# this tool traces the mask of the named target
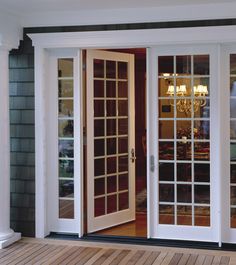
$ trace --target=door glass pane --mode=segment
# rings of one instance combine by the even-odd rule
[[[94,113],[93,117],[94,133],[93,145],[94,151],[94,173],[95,177],[94,182],[94,213],[95,217],[113,213],[124,210],[129,208],[129,160],[128,156],[129,146],[129,97],[128,63],[111,60],[94,60],[94,79],[93,77],[94,91],[93,107]]]
[[[72,58],[61,58],[57,60],[58,72],[58,82],[57,80],[58,88],[58,186],[59,202],[58,217],[62,219],[74,219],[74,138],[74,120],[73,118],[74,114],[74,110],[73,89],[74,91],[73,63],[74,63]]]
[[[197,55],[199,54],[186,55],[185,54],[173,56],[162,56],[158,57],[158,117],[158,149],[159,169],[158,173],[159,197],[159,224],[166,224],[192,226],[210,226],[210,130],[210,59],[209,55]]]

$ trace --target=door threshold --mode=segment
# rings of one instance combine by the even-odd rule
[[[94,241],[102,243],[128,244],[137,245],[154,246],[182,248],[199,249],[217,250],[228,251],[236,251],[236,244],[229,244],[223,243],[221,248],[218,245],[218,243],[214,242],[192,241],[182,240],[155,239],[150,239],[142,237],[119,236],[105,235],[107,236],[101,235],[97,235],[89,234],[85,235],[81,238],[78,237],[78,234],[71,234],[58,233],[54,233],[50,233],[50,235],[45,238],[48,238],[65,240],[94,242]]]

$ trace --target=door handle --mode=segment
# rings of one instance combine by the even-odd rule
[[[131,155],[130,159],[132,163],[134,163],[136,159],[134,147],[133,149],[132,147],[131,151]]]

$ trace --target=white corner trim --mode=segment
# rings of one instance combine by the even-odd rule
[[[137,30],[128,30],[106,31],[82,32],[51,33],[43,33],[27,34],[33,41],[33,46],[39,46],[43,48],[60,48],[67,47],[88,48],[127,47],[149,47],[154,45],[173,44],[171,43],[180,44],[193,44],[200,43],[204,44],[211,43],[228,43],[236,41],[236,26],[215,26],[211,27],[204,27],[182,28],[155,29]]]
[[[4,240],[0,241],[0,249],[2,249],[16,242],[17,240],[18,242],[21,238],[21,233],[13,233],[13,235],[11,237]]]

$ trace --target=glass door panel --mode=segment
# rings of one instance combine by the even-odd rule
[[[87,97],[88,153],[88,232],[92,232],[122,223],[135,219],[134,198],[134,164],[130,158],[130,153],[134,145],[134,116],[133,67],[133,57],[128,54],[115,53],[102,51],[87,51],[87,79],[88,83],[87,90],[88,95]]]

